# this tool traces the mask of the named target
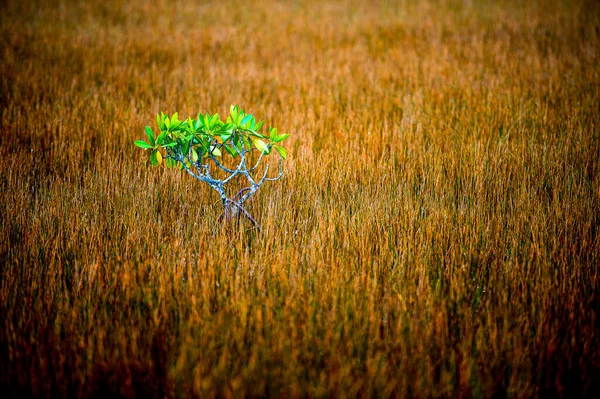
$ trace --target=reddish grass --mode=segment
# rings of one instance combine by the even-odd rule
[[[280,3],[276,1],[195,3],[191,1],[22,1],[5,3],[0,16],[0,388],[7,396],[296,397],[479,397],[594,396],[600,388],[599,316],[600,212],[600,7],[596,1],[370,1]],[[149,167],[134,143],[158,111],[177,112],[183,117],[203,111],[226,113],[230,104],[237,104],[290,134],[284,180],[263,188],[249,208],[264,228],[260,235],[245,221],[221,225],[216,195],[182,173]]]

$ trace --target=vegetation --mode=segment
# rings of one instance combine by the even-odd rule
[[[266,396],[301,397],[592,396],[599,391],[600,215],[600,3],[593,1],[355,1],[257,2],[131,1],[7,1],[0,15],[0,386],[3,396],[96,396],[216,397]],[[219,195],[183,173],[144,167],[133,141],[143,135],[144,127],[160,110],[194,116],[200,110],[225,113],[233,103],[251,110],[290,135],[285,178],[262,189],[245,208],[261,222],[261,234],[247,221],[220,223]]]
[[[198,180],[207,184],[218,193],[224,208],[223,216],[229,221],[233,215],[243,213],[260,231],[260,226],[242,205],[253,196],[264,182],[279,180],[283,175],[282,162],[287,156],[287,151],[279,144],[289,136],[289,134],[279,134],[276,128],[270,128],[268,137],[259,133],[264,121],[256,121],[252,114],[248,114],[232,105],[226,122],[222,121],[217,114],[198,115],[196,121],[191,118],[179,122],[178,113],[173,114],[170,118],[162,113],[157,115],[157,121],[160,131],[156,137],[150,127],[146,126],[147,141],[137,140],[133,143],[143,149],[150,149],[150,160],[153,166],[160,166],[164,157],[167,168],[176,166]],[[264,155],[268,155],[274,148],[280,155],[280,171],[278,177],[268,177],[269,164],[266,164],[261,179],[251,176],[260,165]],[[231,199],[227,194],[225,186],[237,177],[245,177],[249,185],[241,189]],[[221,159],[223,152],[239,160],[237,166],[231,166]],[[226,177],[220,178],[211,174],[211,164],[216,167],[216,173],[225,172]],[[259,152],[258,160],[251,161],[253,152]]]

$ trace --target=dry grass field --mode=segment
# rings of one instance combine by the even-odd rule
[[[596,1],[518,0],[331,1],[124,1],[3,1],[0,16],[0,391],[3,397],[531,397],[592,397],[600,390],[600,4]],[[220,224],[218,196],[183,172],[150,167],[145,153],[133,145],[160,111],[193,117],[199,112],[226,112],[235,103],[288,134],[284,179],[263,187],[248,208],[264,228],[259,234],[247,220]]]

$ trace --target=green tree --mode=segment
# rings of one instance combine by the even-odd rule
[[[207,184],[219,194],[224,210],[222,217],[228,219],[242,212],[260,231],[260,226],[248,211],[242,205],[255,194],[265,181],[278,181],[283,175],[283,161],[287,156],[287,151],[280,145],[290,134],[279,134],[276,128],[270,128],[268,136],[259,133],[265,121],[256,121],[253,116],[232,105],[226,121],[222,121],[217,114],[199,114],[196,120],[191,118],[181,121],[176,113],[169,117],[162,113],[157,115],[159,132],[156,136],[150,127],[145,128],[148,141],[137,140],[133,143],[142,149],[149,150],[151,164],[156,167],[165,164],[167,168],[177,168],[185,171],[196,179]],[[255,174],[264,157],[270,155],[274,149],[279,156],[279,174],[270,178],[268,162],[259,178]],[[245,178],[248,184],[232,196],[228,195],[227,185],[238,177]]]

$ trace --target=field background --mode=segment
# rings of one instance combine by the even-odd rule
[[[41,1],[3,1],[0,17],[0,389],[8,396],[238,397],[245,396],[304,397],[471,397],[592,396],[600,387],[600,133],[600,4],[596,1],[287,1]],[[262,187],[249,209],[264,228],[259,235],[247,221],[220,225],[218,197],[184,173],[148,166],[147,154],[132,145],[161,110],[191,117],[202,111],[225,113],[235,103],[290,136],[284,180]]]

